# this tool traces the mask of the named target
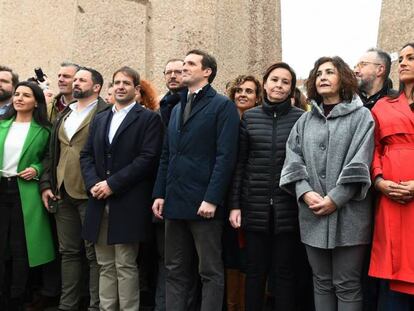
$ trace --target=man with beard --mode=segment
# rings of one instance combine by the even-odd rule
[[[389,78],[391,63],[391,58],[387,53],[379,49],[375,49],[373,48],[364,53],[355,67],[354,71],[358,81],[359,94],[364,104],[368,109],[372,109],[376,102],[381,98],[394,92],[392,89],[392,82]]]
[[[99,295],[98,290],[99,268],[97,264],[93,244],[82,241],[81,232],[88,199],[81,173],[79,155],[87,139],[89,131],[89,125],[95,114],[109,107],[99,95],[103,84],[102,75],[94,69],[82,67],[75,75],[73,81],[73,97],[77,100],[65,108],[57,117],[52,129],[49,157],[46,161],[45,171],[41,178],[40,185],[44,205],[50,212],[57,204],[55,217],[59,243],[59,251],[61,255],[62,292],[60,297],[59,310],[77,310],[81,296],[82,264],[83,247],[84,247],[89,266],[89,287],[90,297],[89,310],[99,310]]]
[[[18,79],[18,74],[14,73],[12,69],[8,67],[0,65],[0,115],[2,115],[6,112],[8,108],[11,103],[11,99],[13,94],[14,88],[17,84],[19,82]]]
[[[94,243],[98,262],[101,266],[99,291],[101,303],[101,310],[109,310],[137,311],[139,307],[138,269],[136,261],[141,242],[148,240],[150,235],[151,213],[149,208],[152,202],[151,194],[162,145],[163,127],[160,116],[156,113],[141,106],[134,98],[140,90],[140,75],[131,67],[122,67],[113,74],[115,104],[105,111],[97,115],[91,124],[89,137],[80,157],[81,165],[86,187],[90,193],[88,208],[83,231],[84,238]]]
[[[56,119],[58,113],[64,110],[74,99],[72,95],[72,86],[75,74],[79,70],[80,66],[76,64],[68,62],[64,62],[59,66],[61,66],[58,73],[58,83],[59,93],[51,102],[47,107],[48,118],[51,123]]]
[[[180,97],[178,93],[185,90],[185,87],[183,87],[182,80],[183,60],[179,59],[169,59],[165,67],[164,74],[165,83],[168,91],[165,95],[160,102],[160,112],[165,126],[168,127],[171,112],[175,105],[180,101]]]
[[[359,94],[366,107],[371,110],[379,99],[385,96],[397,93],[392,88],[392,82],[389,77],[391,66],[391,59],[387,52],[374,48],[369,50],[362,55],[354,69],[355,74],[358,82]],[[369,247],[365,258],[363,275],[362,280],[362,285],[365,311],[372,311],[377,310],[380,298],[381,299],[387,296],[382,293],[387,293],[386,286],[386,282],[368,276],[368,271],[370,259],[370,255],[371,247]],[[373,199],[371,204],[374,204],[375,191],[371,191],[370,194]]]

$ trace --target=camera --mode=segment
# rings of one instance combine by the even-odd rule
[[[39,67],[35,68],[34,70],[36,77],[37,81],[42,82],[46,81],[45,80],[45,76],[42,69]]]

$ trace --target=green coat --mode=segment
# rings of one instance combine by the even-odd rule
[[[41,198],[39,189],[38,180],[34,180],[27,181],[18,177],[18,184],[22,206],[29,265],[31,267],[46,263],[54,259],[54,249],[51,230],[47,212],[44,207]],[[50,131],[43,127],[32,121],[24,144],[18,165],[18,173],[28,167],[33,167],[38,172],[37,176],[41,175],[43,168],[41,162],[48,146]],[[10,128],[14,119],[0,121],[0,168],[3,168],[4,144]]]

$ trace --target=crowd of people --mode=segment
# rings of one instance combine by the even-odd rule
[[[261,81],[248,73],[236,77],[226,85],[226,95],[219,94],[211,85],[217,73],[216,59],[204,50],[191,50],[184,57],[167,60],[163,74],[168,92],[160,98],[150,81],[142,79],[135,69],[125,66],[114,72],[104,94],[104,79],[96,69],[67,62],[61,64],[58,74],[58,92],[52,92],[47,79],[34,78],[19,82],[18,74],[5,65],[0,69],[0,310],[41,310],[54,305],[65,311],[84,310],[137,311],[147,306],[157,311],[244,311],[270,310],[297,311],[414,311],[414,167],[410,164],[414,153],[414,42],[401,47],[398,62],[399,90],[394,90],[390,78],[391,58],[385,51],[373,48],[364,53],[353,69],[338,56],[318,58],[305,83],[305,95],[297,88],[295,69],[283,62],[276,62],[266,69]]]

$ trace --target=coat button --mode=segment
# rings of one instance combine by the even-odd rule
[[[107,154],[107,158],[111,158],[111,154]]]
[[[110,175],[111,172],[109,171],[111,170],[107,170],[106,173],[108,175]]]
[[[321,178],[324,179],[326,178],[326,175],[325,174],[321,174]]]
[[[319,146],[321,150],[325,150],[326,148],[326,147],[322,142]]]

